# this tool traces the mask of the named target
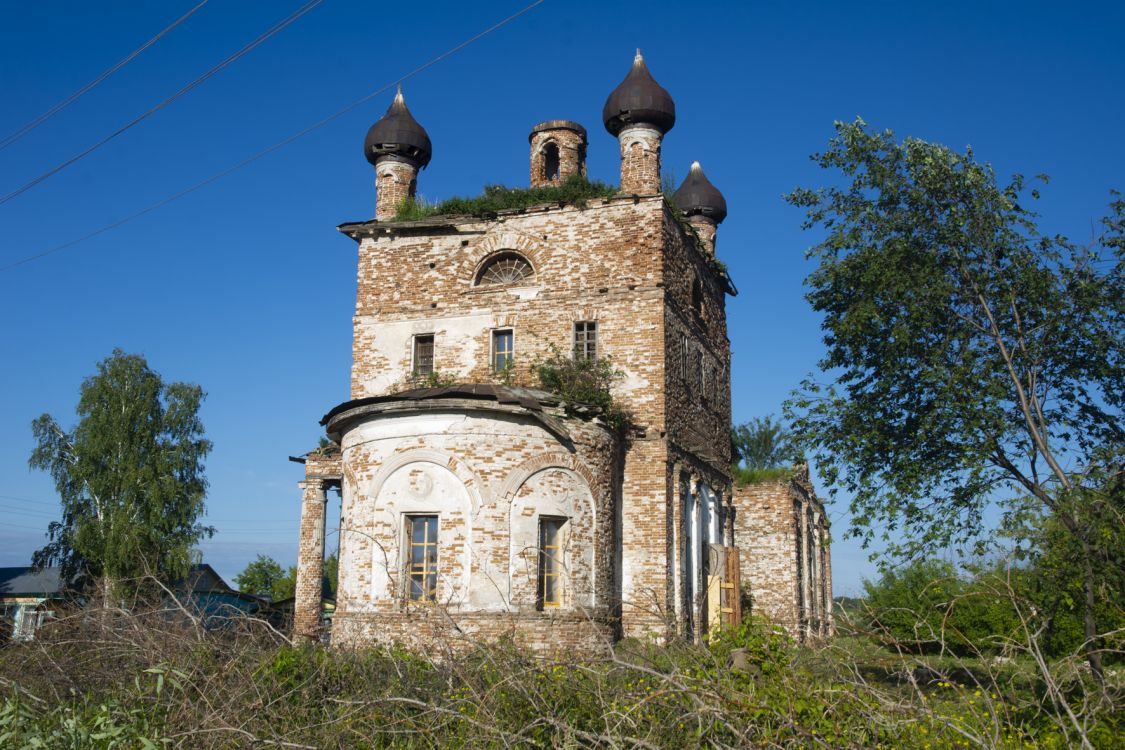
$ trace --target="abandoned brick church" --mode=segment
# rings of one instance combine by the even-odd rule
[[[589,650],[623,637],[697,638],[709,629],[738,621],[747,590],[760,610],[802,638],[831,632],[831,580],[825,515],[804,473],[786,482],[740,489],[731,486],[730,352],[724,298],[737,292],[715,254],[716,230],[727,214],[725,200],[695,162],[669,205],[661,191],[661,143],[676,121],[675,104],[637,54],[630,72],[604,103],[603,126],[620,142],[620,192],[572,204],[552,203],[479,215],[447,215],[395,220],[432,154],[430,138],[406,107],[401,92],[367,134],[364,153],[376,170],[375,219],[338,227],[359,244],[350,400],[331,409],[322,421],[332,445],[305,457],[295,624],[298,634],[318,637],[326,528],[326,492],[340,491],[338,592],[330,636],[334,644],[398,643],[421,645],[434,638],[484,639],[507,635],[538,648]],[[608,358],[620,373],[612,396],[631,413],[629,430],[616,429],[601,410],[568,403],[540,386],[529,365],[560,352],[579,358]],[[531,128],[531,187],[556,186],[586,171],[587,131],[575,121],[551,120]]]

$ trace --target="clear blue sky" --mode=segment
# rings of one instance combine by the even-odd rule
[[[773,412],[823,352],[817,318],[802,299],[809,236],[781,193],[825,180],[806,157],[826,144],[834,120],[861,116],[875,126],[961,148],[969,144],[1001,174],[1047,172],[1054,178],[1041,203],[1044,229],[1086,239],[1112,188],[1125,188],[1125,7],[1116,2],[857,2],[619,3],[548,0],[536,9],[404,84],[408,104],[434,140],[434,160],[420,178],[420,192],[430,199],[477,193],[484,183],[527,184],[529,127],[545,119],[570,118],[588,126],[590,176],[617,181],[617,145],[600,124],[600,108],[640,46],[656,78],[676,100],[678,120],[664,144],[664,166],[681,179],[695,158],[727,198],[730,211],[717,246],[741,293],[729,301],[736,422]],[[0,374],[0,566],[26,564],[58,507],[49,477],[28,471],[32,419],[46,411],[70,426],[80,381],[115,347],[143,354],[166,379],[199,382],[209,394],[202,414],[211,440],[209,518],[221,533],[204,545],[205,559],[229,579],[259,552],[294,563],[301,468],[285,459],[316,446],[319,416],[347,397],[356,246],[333,227],[373,215],[373,173],[361,154],[363,134],[391,101],[389,93],[221,181],[111,232],[0,274],[3,355]],[[0,207],[0,267],[106,225],[221,171],[404,74],[526,5],[522,2],[399,4],[329,0],[216,76],[95,153]],[[215,0],[87,96],[0,154],[0,195],[9,192],[98,140],[191,80],[301,5],[298,0]],[[198,1],[8,3],[0,29],[0,139],[119,60]],[[853,542],[836,541],[833,552],[837,593],[855,593],[872,568]],[[831,509],[838,537],[849,519],[842,502]]]

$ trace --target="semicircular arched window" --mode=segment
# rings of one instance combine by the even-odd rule
[[[503,252],[490,259],[479,272],[476,282],[477,286],[507,285],[522,282],[533,282],[535,274],[534,270],[529,262],[522,256],[513,252]]]

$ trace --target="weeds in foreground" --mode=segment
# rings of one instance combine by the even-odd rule
[[[1085,701],[1088,678],[1078,670],[1047,685],[1032,660],[961,672],[878,648],[870,638],[844,637],[829,647],[799,648],[760,621],[723,633],[707,647],[624,642],[599,661],[537,654],[512,642],[436,644],[430,655],[397,649],[333,650],[295,644],[261,621],[235,617],[219,630],[202,629],[181,609],[141,613],[112,610],[76,613],[49,624],[34,642],[8,644],[0,655],[0,746],[18,748],[160,748],[607,747],[884,747],[907,748],[966,747],[1013,748],[1113,747],[1121,732],[1119,694],[1102,703]],[[1053,708],[1053,690],[1080,719],[1076,726]],[[735,649],[748,660],[744,671],[729,668]]]

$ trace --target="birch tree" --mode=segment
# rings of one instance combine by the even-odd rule
[[[207,486],[203,461],[211,449],[198,414],[204,394],[200,386],[183,383],[165,384],[142,357],[115,350],[81,386],[76,425],[68,432],[48,413],[31,423],[36,443],[28,465],[51,474],[61,501],[61,519],[48,525],[48,544],[33,555],[35,566],[60,565],[65,580],[104,580],[109,593],[114,582],[151,574],[169,582],[185,576],[190,566],[192,547],[215,530],[200,524]]]

